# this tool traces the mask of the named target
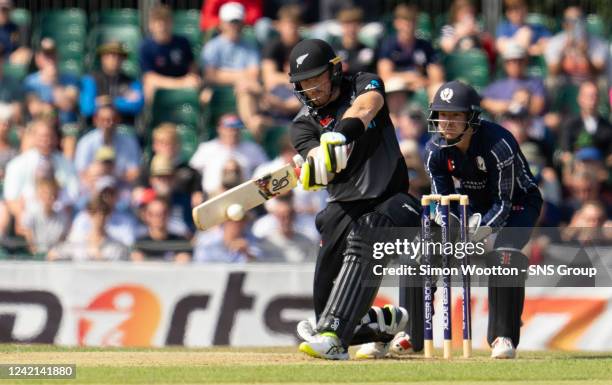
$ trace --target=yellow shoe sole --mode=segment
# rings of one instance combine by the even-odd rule
[[[302,342],[299,346],[299,351],[304,353],[312,357],[317,358],[323,358],[306,342]]]

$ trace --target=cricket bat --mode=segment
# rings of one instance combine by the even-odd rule
[[[230,205],[237,204],[241,205],[244,210],[249,210],[262,204],[268,200],[291,190],[298,185],[300,168],[303,163],[303,158],[297,154],[293,160],[293,164],[289,163],[276,170],[270,172],[260,177],[245,182],[193,208],[192,213],[194,223],[199,230],[207,230],[228,220],[227,210]]]

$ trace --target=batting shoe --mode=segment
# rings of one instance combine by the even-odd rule
[[[348,360],[349,358],[348,350],[344,347],[342,345],[338,337],[334,333],[328,332],[314,335],[313,341],[302,342],[299,347],[299,351],[303,352],[312,357],[331,360]]]
[[[305,320],[300,321],[297,325],[297,333],[299,337],[304,341],[309,342],[313,341],[316,334],[316,322],[314,318],[310,318]]]
[[[496,359],[512,359],[516,357],[516,350],[510,338],[506,337],[497,337],[494,341],[492,345],[492,349],[491,358]]]

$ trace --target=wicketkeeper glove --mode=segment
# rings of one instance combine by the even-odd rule
[[[493,232],[491,226],[482,225],[481,222],[482,217],[480,213],[476,213],[471,215],[468,221],[469,231],[469,235],[470,241],[474,243],[482,241],[486,238]]]
[[[350,151],[350,147],[347,143],[347,138],[342,133],[336,132],[326,132],[320,136],[320,143],[323,154],[322,157],[324,161],[324,165],[327,171],[333,173],[337,173],[346,168]]]

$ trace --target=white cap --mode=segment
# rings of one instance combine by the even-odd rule
[[[394,77],[389,79],[385,82],[385,91],[387,94],[395,92],[405,92],[409,91],[409,90],[404,79],[398,77]]]
[[[236,21],[243,21],[245,16],[245,10],[243,5],[237,2],[229,2],[220,7],[219,13],[219,17],[222,21],[227,22]]]
[[[510,42],[506,47],[502,55],[504,60],[522,59],[526,57],[527,52],[523,46],[515,42]]]

